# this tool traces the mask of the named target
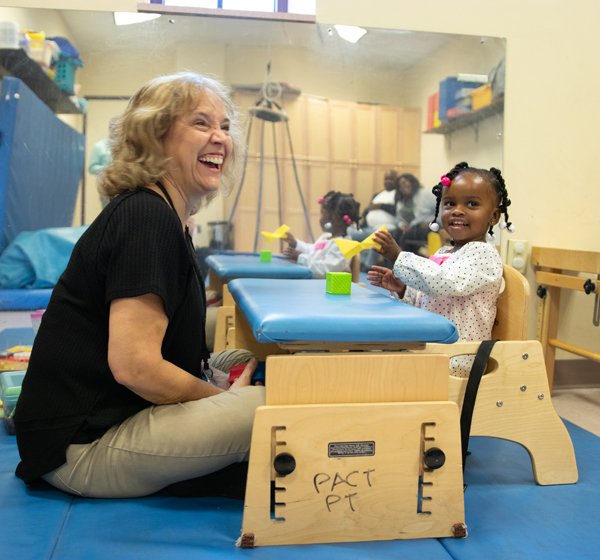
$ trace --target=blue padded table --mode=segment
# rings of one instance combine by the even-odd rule
[[[217,290],[220,294],[223,284],[235,278],[308,279],[312,278],[312,272],[307,268],[274,255],[271,262],[260,262],[260,257],[256,255],[229,254],[225,255],[218,254],[207,257],[205,262],[209,268],[209,288]]]
[[[306,341],[330,343],[362,343],[384,347],[388,344],[414,342],[418,343],[433,342],[449,344],[458,341],[458,332],[454,324],[442,316],[413,307],[355,284],[351,284],[351,295],[335,295],[326,293],[326,280],[289,280],[283,281],[274,279],[260,280],[248,278],[240,279],[229,282],[228,288],[236,304],[258,342],[284,344]]]
[[[218,310],[213,351],[217,352],[225,349],[227,336],[228,326],[233,320],[234,310],[227,286],[228,281],[237,278],[249,278],[266,279],[270,278],[287,279],[312,279],[312,273],[310,269],[286,260],[281,256],[273,255],[272,262],[260,262],[259,254],[236,254],[229,253],[212,255],[206,258],[205,262],[209,268],[208,289],[213,290],[222,296],[222,306]]]
[[[183,560],[203,558],[233,559],[238,558],[299,560],[309,557],[315,560],[362,559],[447,560],[533,560],[597,559],[600,548],[600,471],[597,467],[600,457],[600,438],[567,422],[580,468],[580,479],[576,485],[539,487],[534,484],[527,452],[517,444],[490,438],[472,439],[465,475],[465,507],[469,536],[465,539],[425,539],[257,548],[251,551],[234,548],[242,525],[243,502],[222,498],[175,498],[161,492],[147,498],[94,500],[67,495],[42,481],[27,486],[14,475],[18,454],[15,436],[8,436],[0,422],[0,501],[2,513],[0,558],[20,560],[104,560],[114,558],[119,560],[156,559]]]

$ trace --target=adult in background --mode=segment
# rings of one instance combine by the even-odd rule
[[[194,73],[186,72],[151,80],[134,95],[116,127],[111,162],[104,170],[98,187],[111,201],[76,244],[69,263],[55,288],[36,338],[14,418],[21,460],[16,474],[28,484],[40,477],[65,492],[88,497],[109,498],[147,496],[169,485],[204,476],[247,459],[255,408],[264,403],[264,388],[249,385],[257,361],[252,359],[241,377],[227,390],[210,382],[214,368],[226,371],[233,362],[227,355],[210,356],[205,345],[205,292],[185,223],[198,207],[233,187],[243,150],[236,114],[225,87],[217,81]]]
[[[109,164],[112,158],[111,147],[112,149],[112,136],[115,130],[118,121],[118,117],[114,117],[110,119],[108,127],[109,132],[109,136],[98,141],[93,147],[89,157],[88,172],[91,174],[96,175],[100,174],[105,167]],[[106,207],[109,201],[108,198],[100,194],[100,197],[102,208]]]
[[[388,231],[392,232],[396,230],[396,218],[398,175],[395,170],[388,170],[384,176],[384,190],[375,194],[363,214],[363,224],[361,229],[348,228],[348,234],[356,241],[361,241],[384,225]],[[361,270],[368,271],[379,260],[379,255],[373,251],[364,251],[361,255]]]
[[[398,181],[396,216],[396,232],[392,234],[398,244],[405,251],[417,253],[420,247],[427,244],[427,236],[430,231],[429,224],[434,220],[436,201],[435,196],[421,186],[418,179],[414,175],[407,173],[399,176]]]

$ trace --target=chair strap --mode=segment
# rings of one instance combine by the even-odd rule
[[[491,353],[496,340],[488,340],[481,342],[474,360],[469,377],[464,397],[460,421],[462,452],[463,474],[465,469],[469,438],[473,413],[480,381],[485,371]]]

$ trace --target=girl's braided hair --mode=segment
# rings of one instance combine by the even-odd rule
[[[342,221],[344,216],[348,216],[352,222],[357,224],[360,219],[360,203],[355,200],[352,194],[346,194],[335,191],[329,191],[323,198],[321,202],[324,209],[331,213],[337,214]]]
[[[473,173],[478,175],[488,182],[488,183],[494,190],[498,197],[499,202],[498,206],[505,217],[506,228],[510,228],[512,224],[509,220],[507,208],[511,205],[511,201],[508,197],[506,186],[500,170],[493,167],[488,170],[470,167],[467,162],[461,162],[454,166],[452,170],[446,173],[446,177],[452,181],[460,172]],[[436,208],[434,217],[432,223],[436,221],[439,214],[439,209],[442,196],[443,184],[440,182],[433,187],[432,191],[436,198]],[[488,233],[493,236],[493,226],[490,226]]]

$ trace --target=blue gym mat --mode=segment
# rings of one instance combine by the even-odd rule
[[[585,560],[598,558],[600,553],[600,471],[596,468],[600,461],[600,438],[584,430],[566,422],[574,444],[580,477],[576,485],[539,487],[535,484],[528,453],[515,443],[487,438],[472,438],[465,476],[465,509],[469,535],[467,539],[426,539],[277,547],[260,547],[253,550],[238,549],[233,545],[240,534],[243,506],[241,501],[212,498],[173,498],[162,492],[147,498],[116,500],[92,500],[69,496],[41,481],[28,487],[13,475],[18,456],[15,438],[6,434],[4,427],[0,425],[0,480],[1,528],[0,557],[13,560],[44,559],[60,560],[153,559],[170,560],[208,558],[279,558],[283,555],[290,560],[309,557],[327,559],[350,558],[355,559],[378,558],[428,560],[446,559],[465,560],[572,559]]]

